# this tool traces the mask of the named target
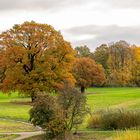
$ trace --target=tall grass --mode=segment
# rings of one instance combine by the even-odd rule
[[[97,128],[107,130],[118,130],[116,129],[122,130],[130,128],[136,128],[140,127],[140,111],[138,110],[130,110],[118,109],[112,110],[114,109],[107,109],[109,110],[104,110],[94,113],[90,118],[88,122],[88,127],[91,128]]]
[[[113,137],[113,140],[140,140],[140,133],[137,131],[128,131],[124,132],[122,135],[122,133],[117,135],[114,139]]]

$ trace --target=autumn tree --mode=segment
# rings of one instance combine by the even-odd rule
[[[74,78],[70,72],[71,66],[72,61],[73,63],[74,55],[74,51],[71,46],[69,42],[65,41],[60,33],[61,32],[56,31],[52,26],[45,24],[40,24],[33,22],[25,22],[20,25],[16,25],[12,28],[0,34],[0,46],[4,47],[0,54],[2,55],[2,59],[0,62],[0,71],[2,71],[5,76],[1,77],[1,82],[0,89],[6,92],[13,90],[17,90],[26,94],[31,95],[33,100],[35,96],[35,93],[45,91],[51,91],[56,90],[62,87],[64,79],[69,81],[74,82]]]
[[[132,52],[128,43],[124,41],[118,41],[120,42],[113,43],[109,48],[109,56],[108,61],[109,73],[110,73],[108,77],[108,84],[114,86],[124,86],[129,85],[129,83],[132,77],[131,71],[132,65],[132,61],[133,55],[132,57]]]
[[[136,86],[140,86],[140,47],[136,46],[132,46],[132,49],[131,47],[133,54],[133,60],[132,75],[132,83]]]
[[[95,61],[89,58],[83,57],[79,58],[77,58],[77,59],[73,66],[73,74],[77,82],[76,82],[78,87],[79,86],[81,89],[81,93],[84,93],[85,92],[85,88],[89,87],[90,86],[96,82],[101,83],[99,84],[103,84],[105,81],[105,77],[104,70],[102,66],[97,64],[96,63]]]

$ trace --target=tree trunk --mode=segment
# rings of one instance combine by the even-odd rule
[[[85,87],[81,87],[81,93],[85,93]]]
[[[33,93],[32,92],[31,97],[32,103],[35,101],[36,97],[37,96]]]

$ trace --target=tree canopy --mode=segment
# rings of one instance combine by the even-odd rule
[[[79,86],[81,88],[81,92],[84,93],[85,89],[86,88],[90,86],[95,83],[100,83],[102,85],[105,81],[105,77],[104,70],[102,66],[97,64],[96,63],[95,61],[89,58],[83,57],[79,58],[77,58],[77,59],[73,66],[73,73],[76,80],[77,86]]]
[[[0,53],[1,59],[0,63],[1,83],[0,88],[4,91],[18,90],[24,93],[26,93],[32,96],[35,92],[42,91],[51,91],[59,89],[63,86],[63,81],[66,80],[74,82],[74,78],[70,72],[71,68],[71,63],[73,62],[75,53],[70,44],[70,43],[64,40],[60,32],[56,31],[52,26],[45,24],[40,24],[33,22],[25,22],[20,25],[16,25],[12,28],[0,34],[0,46],[4,49],[1,49]]]
[[[108,62],[109,72],[110,74],[108,78],[108,83],[113,86],[117,85],[124,86],[129,85],[129,81],[131,80],[131,76],[132,62],[132,53],[130,47],[128,43],[124,41],[121,41],[117,42],[111,45],[109,49],[109,55]]]

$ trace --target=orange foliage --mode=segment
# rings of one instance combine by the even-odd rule
[[[72,61],[73,63],[75,53],[70,44],[70,43],[65,41],[60,33],[55,30],[50,25],[44,24],[40,24],[33,22],[26,22],[20,25],[16,25],[11,29],[7,31],[0,34],[0,45],[4,48],[1,54],[3,59],[0,62],[0,66],[7,69],[4,71],[5,77],[2,81],[1,85],[1,89],[5,91],[14,90],[19,90],[23,92],[23,93],[27,93],[31,95],[36,92],[41,91],[49,91],[56,90],[63,86],[63,81],[67,79],[73,83],[74,83],[74,78],[70,72],[71,68]]]
[[[95,61],[89,58],[83,57],[79,58],[77,58],[77,59],[73,66],[73,73],[75,78],[77,82],[77,84],[80,88],[81,86],[81,92],[84,92],[84,89],[93,84],[100,84],[98,83],[103,84],[105,81],[105,76],[104,71],[102,66],[97,64],[96,63]]]

